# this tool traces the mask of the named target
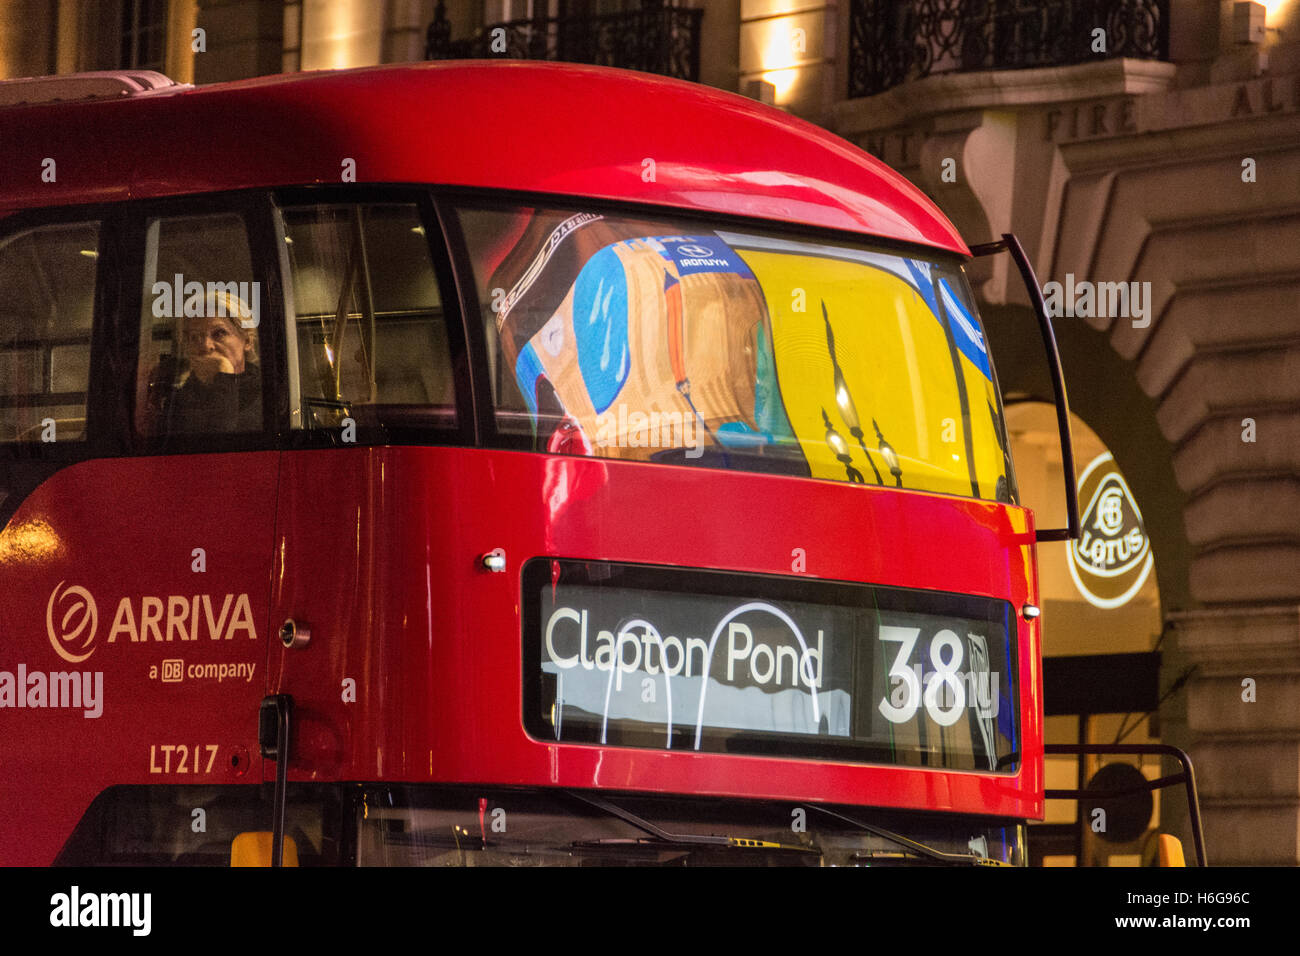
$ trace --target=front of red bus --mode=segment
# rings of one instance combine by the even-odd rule
[[[407,379],[419,368],[457,365],[454,333],[446,361],[384,346],[384,322],[408,321],[416,305],[375,310],[369,349],[393,364],[360,390],[371,402],[303,397],[303,430],[329,433],[351,417],[377,447],[290,450],[281,460],[281,489],[330,489],[280,495],[271,618],[303,622],[329,643],[272,650],[269,687],[298,733],[287,764],[289,781],[349,781],[341,805],[346,860],[363,865],[1024,864],[1025,820],[1043,815],[1042,740],[1033,517],[1018,505],[996,377],[962,255],[933,247],[741,217],[608,201],[440,189],[433,204],[464,325],[465,364],[435,410],[447,428],[472,424],[473,448],[396,445],[411,410],[376,400],[384,377]],[[308,324],[322,356],[333,350],[334,308],[297,312],[301,388],[310,391]],[[310,298],[303,213],[285,205],[295,302]],[[344,239],[332,258],[415,259]]]
[[[472,277],[492,406],[481,451],[385,451],[402,517],[386,531],[407,541],[400,554],[422,554],[409,611],[429,611],[431,643],[384,662],[398,672],[416,654],[420,682],[396,691],[403,718],[384,723],[406,782],[358,788],[356,861],[361,864],[799,863],[833,865],[1024,863],[1024,819],[1042,815],[1041,744],[1033,525],[1016,501],[998,390],[971,290],[958,257],[890,244],[792,232],[779,226],[628,211],[597,203],[515,203],[464,197],[443,206],[454,261]],[[309,484],[334,474],[332,462],[305,457],[281,479]],[[297,651],[282,658],[282,690],[296,693]]]

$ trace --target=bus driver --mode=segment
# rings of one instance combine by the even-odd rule
[[[261,376],[258,361],[256,328],[242,328],[240,317],[250,315],[249,307],[235,295],[225,292],[209,291],[203,316],[185,318],[182,323],[182,341],[189,368],[188,376],[172,396],[169,413],[171,433],[235,432],[260,431],[262,423]]]

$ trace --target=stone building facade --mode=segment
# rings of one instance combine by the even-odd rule
[[[1300,4],[1275,5],[1257,42],[1234,33],[1233,3],[1173,3],[1167,61],[1117,58],[1057,67],[934,74],[870,96],[834,102],[829,127],[889,162],[924,188],[973,242],[1014,231],[1029,252],[1041,282],[1150,283],[1144,315],[1058,318],[1071,404],[1112,450],[1143,508],[1156,559],[1166,634],[1162,686],[1195,665],[1184,691],[1165,705],[1162,739],[1187,747],[1196,761],[1208,843],[1218,864],[1291,864],[1300,862],[1300,375]],[[1043,385],[1019,374],[1035,361],[1017,345],[1028,340],[1025,300],[1005,259],[981,288],[1004,391],[1043,395]],[[1052,619],[1045,614],[1045,641],[1052,652]]]

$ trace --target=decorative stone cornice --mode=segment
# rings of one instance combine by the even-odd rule
[[[1065,67],[939,74],[898,86],[875,96],[837,102],[833,112],[835,132],[847,138],[872,130],[883,129],[944,113],[966,110],[1021,107],[1121,95],[1139,95],[1167,91],[1178,69],[1172,63],[1132,59],[1114,59]]]

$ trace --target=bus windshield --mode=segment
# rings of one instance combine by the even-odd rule
[[[459,220],[473,265],[490,354],[497,429],[502,441],[535,450],[777,473],[1011,502],[1013,495],[999,395],[974,300],[959,261],[855,245],[804,241],[773,232],[702,228],[700,224],[557,209],[477,207],[460,209]]]

